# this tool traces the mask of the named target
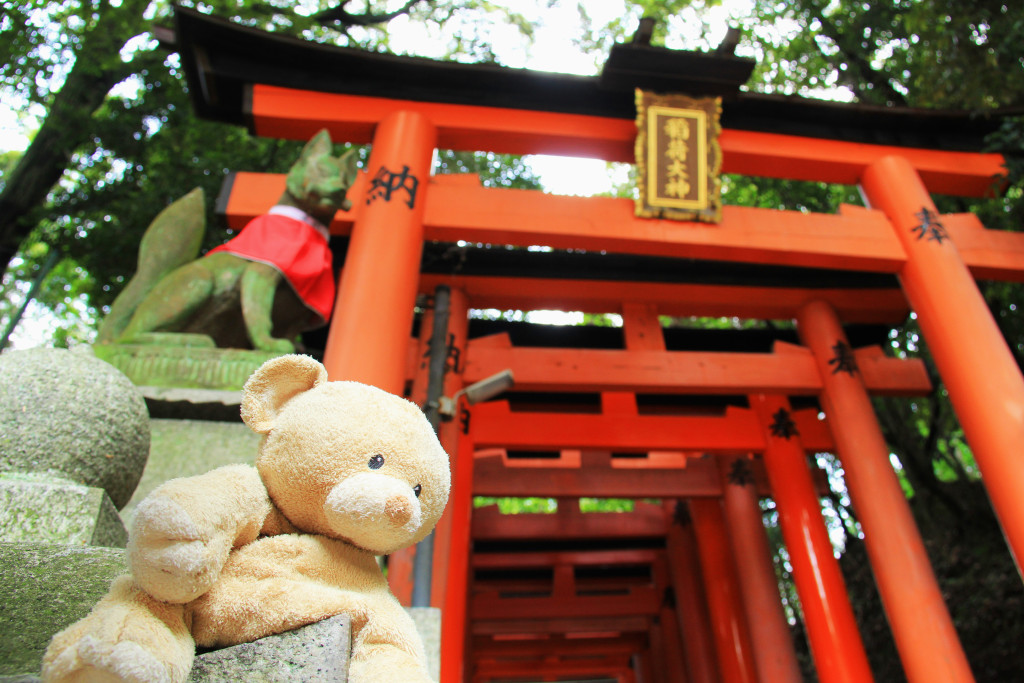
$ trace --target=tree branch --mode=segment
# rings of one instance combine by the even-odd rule
[[[313,18],[322,24],[340,24],[344,26],[364,26],[381,24],[408,13],[416,5],[425,1],[431,4],[433,0],[407,0],[403,6],[396,10],[379,14],[370,12],[359,14],[352,14],[345,9],[348,0],[344,0],[340,6],[315,14]]]
[[[872,99],[868,92],[876,92],[882,95],[888,104],[894,104],[900,106],[908,106],[906,98],[892,86],[889,77],[873,68],[865,57],[848,44],[847,36],[842,33],[834,23],[825,17],[823,12],[819,10],[812,17],[820,22],[822,28],[821,33],[832,41],[840,51],[843,58],[847,63],[854,67],[860,76],[874,87],[875,91],[868,91],[859,79],[853,78],[844,79],[848,85],[857,93],[858,98],[867,101]],[[823,56],[830,57],[818,46]]]

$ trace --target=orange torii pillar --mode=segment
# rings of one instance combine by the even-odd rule
[[[757,683],[753,651],[742,605],[742,599],[735,569],[736,564],[728,539],[729,534],[719,498],[691,498],[688,504],[693,523],[702,572],[704,578],[711,621],[721,675],[723,683]]]
[[[653,564],[652,570],[655,586],[664,592],[665,597],[660,608],[657,620],[665,652],[666,672],[669,683],[691,683],[686,675],[687,669],[683,647],[683,640],[679,627],[677,612],[677,590],[672,584],[667,559],[660,559]]]
[[[866,683],[873,680],[863,644],[848,597],[846,587],[821,514],[821,506],[791,414],[788,401],[780,396],[757,394],[750,397],[750,405],[756,412],[763,427],[767,444],[764,461],[779,516],[779,523],[793,569],[793,578],[801,602],[808,638],[820,680],[824,683]]]
[[[687,683],[683,658],[680,649],[680,641],[672,639],[679,634],[674,630],[675,624],[669,622],[669,618],[673,618],[672,610],[666,607],[662,607],[658,616],[649,621],[648,638],[650,644],[651,670],[652,683]]]
[[[736,456],[724,456],[719,458],[724,491],[723,503],[730,534],[743,601],[755,657],[756,667],[760,681],[778,683],[801,683],[802,676],[794,649],[792,636],[782,605],[776,576],[749,459]]]
[[[652,626],[652,640],[657,640],[657,646],[652,643],[652,657],[662,657],[664,679],[669,683],[688,681],[687,670],[689,663],[683,652],[685,636],[680,633],[679,622],[680,608],[662,605],[658,622]],[[632,302],[625,302],[622,307],[623,329],[625,348],[630,351],[664,351],[666,347],[656,305]],[[601,392],[602,412],[608,416],[620,411],[630,415],[637,415],[636,396],[631,392]],[[669,572],[658,569],[658,586],[670,585]],[[680,594],[678,586],[672,592],[677,598]]]
[[[452,489],[445,515],[450,517],[447,545],[449,549],[444,577],[445,581],[442,609],[440,679],[445,683],[461,683],[465,678],[467,652],[470,573],[470,553],[472,545],[471,528],[473,493],[472,489],[474,456],[474,445],[470,436],[464,433],[458,436],[456,452],[449,455],[453,458]]]
[[[670,517],[666,541],[666,553],[668,557],[672,584],[676,599],[676,613],[681,633],[689,683],[716,683],[720,681],[706,603],[703,598],[705,593],[696,550],[696,540],[683,502],[677,501],[673,509],[665,510]]]
[[[850,495],[865,536],[865,542],[876,581],[907,677],[912,683],[967,682],[974,680],[902,489],[889,460],[889,452],[838,318],[831,306],[822,300],[803,305],[797,317],[800,336],[814,354],[823,385],[821,399],[841,458]]]
[[[944,227],[928,192],[914,168],[902,157],[888,156],[867,167],[860,184],[869,203],[886,213],[908,257],[898,275],[950,396],[954,408],[976,460],[1019,571],[1024,557],[1024,456],[1024,379],[972,276]]]
[[[666,678],[669,683],[689,683],[686,674],[686,666],[683,652],[681,635],[678,626],[675,607],[664,603],[659,612],[659,624],[663,641],[665,648]]]
[[[399,111],[389,115],[377,125],[368,166],[369,180],[363,205],[353,227],[325,350],[324,362],[331,380],[353,380],[377,386],[400,396],[404,393],[407,353],[419,278],[423,241],[422,218],[436,137],[435,126],[418,112]]]

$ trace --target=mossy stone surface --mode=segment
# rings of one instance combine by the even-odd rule
[[[13,543],[0,543],[0,624],[5,625],[0,631],[0,675],[34,674],[40,670],[42,656],[53,634],[85,616],[107,591],[112,580],[127,571],[124,550],[87,546],[83,547]]]
[[[282,354],[278,352],[182,345],[176,346],[153,344],[113,344],[98,344],[93,347],[95,354],[117,368],[139,386],[212,389],[217,390],[240,390],[250,375],[266,361]]]
[[[109,496],[101,489],[41,475],[0,474],[0,541],[7,542],[49,543],[75,545],[94,545],[123,548],[127,541],[127,531]]]
[[[150,434],[147,408],[142,395],[126,376],[109,364],[98,359],[87,349],[75,350],[38,348],[6,352],[0,356],[0,472],[44,473],[69,479],[81,484],[104,489],[118,509],[128,501],[143,472],[148,454]]]

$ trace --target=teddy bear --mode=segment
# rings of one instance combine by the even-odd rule
[[[241,408],[243,422],[263,436],[255,465],[229,465],[198,476],[167,481],[138,505],[127,549],[129,575],[118,578],[90,614],[54,636],[43,658],[43,681],[185,682],[197,645],[211,649],[247,642],[342,614],[351,616],[352,644],[349,680],[358,683],[430,681],[423,648],[412,620],[390,591],[375,558],[421,541],[433,529],[447,502],[450,483],[449,460],[425,416],[413,402],[371,386],[349,381],[328,381],[324,366],[308,356],[290,354],[267,361],[245,383]]]

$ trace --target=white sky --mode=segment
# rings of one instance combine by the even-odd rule
[[[19,119],[17,110],[8,100],[0,104],[0,153],[13,150],[23,151],[30,141],[24,132],[24,128]]]

